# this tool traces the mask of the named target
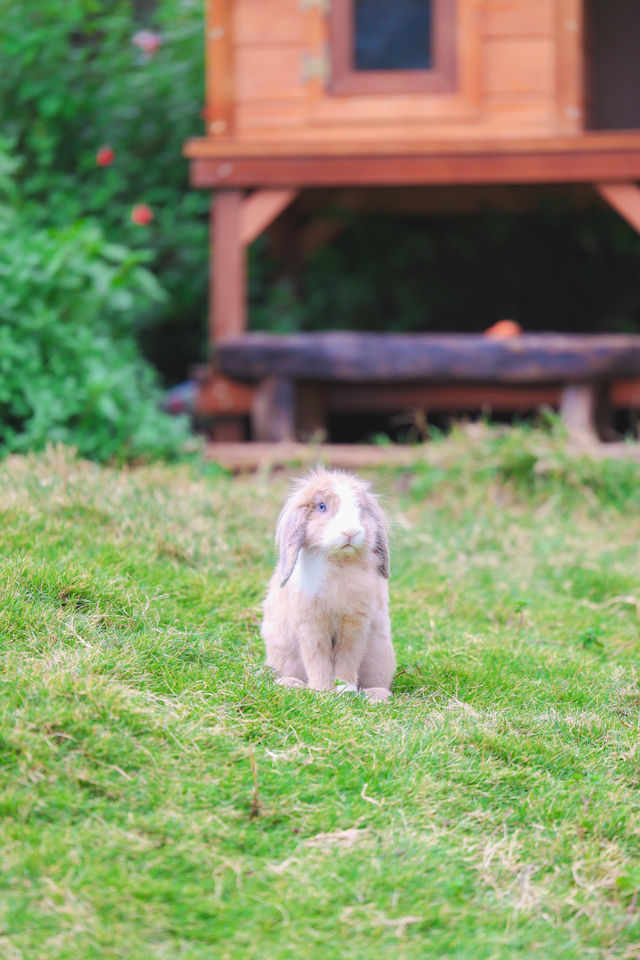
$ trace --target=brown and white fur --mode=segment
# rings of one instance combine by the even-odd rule
[[[284,505],[275,528],[280,561],[271,579],[264,605],[262,635],[266,645],[267,662],[279,676],[279,683],[289,686],[308,686],[315,690],[335,689],[353,691],[363,690],[370,699],[381,700],[388,698],[395,665],[388,610],[389,551],[386,518],[366,483],[350,474],[319,469],[300,481]]]

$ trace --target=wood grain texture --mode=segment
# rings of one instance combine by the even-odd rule
[[[233,114],[234,92],[233,86],[232,17],[232,0],[208,0],[206,10],[206,112],[208,134],[212,137],[230,137],[233,132]]]
[[[207,116],[209,136],[220,139],[260,137],[277,142],[285,136],[294,140],[348,141],[356,128],[372,144],[408,141],[429,148],[435,136],[443,137],[453,128],[459,138],[486,134],[506,138],[529,130],[551,136],[559,130],[576,133],[582,126],[582,0],[436,0],[436,67],[435,71],[373,72],[369,78],[347,71],[356,86],[348,93],[338,74],[327,84],[321,78],[303,79],[303,59],[349,48],[344,25],[332,37],[331,28],[350,8],[349,0],[335,0],[327,18],[318,4],[305,9],[295,0],[207,0]],[[434,90],[408,94],[418,74],[431,74]],[[384,85],[389,79],[395,89],[375,92],[370,83]]]
[[[555,88],[555,44],[551,38],[519,38],[491,38],[486,41],[483,48],[484,64],[484,92],[490,94],[500,93],[514,95],[532,94],[552,96]]]
[[[377,129],[376,140],[385,135],[397,139],[412,131],[414,124],[452,123],[457,120],[470,124],[480,119],[480,63],[481,57],[480,0],[455,0],[455,45],[448,44],[447,33],[453,25],[451,0],[438,0],[446,15],[441,18],[443,26],[440,44],[443,51],[441,77],[455,77],[455,82],[445,81],[448,92],[407,93],[407,77],[399,79],[400,89],[392,92],[350,92],[339,88],[340,83],[324,85],[315,80],[308,85],[308,115],[306,129],[322,128],[323,138],[330,141],[335,132],[345,125],[371,124]],[[331,18],[322,17],[315,6],[306,14],[308,50],[313,54],[332,49]],[[431,134],[425,128],[419,138],[424,143]],[[338,42],[344,41],[343,33],[338,35]]]
[[[301,82],[301,48],[295,45],[252,45],[236,47],[235,52],[235,80],[236,96],[239,102],[249,100],[268,101],[293,101],[303,99],[305,95],[304,87]]]
[[[218,160],[198,158],[191,163],[191,181],[193,186],[206,188],[223,186],[258,187],[349,186],[508,183],[591,183],[612,180],[640,180],[640,149],[575,153],[571,151],[554,153],[548,152],[513,153],[499,152],[480,154],[453,153],[438,155],[359,156],[230,157]]]
[[[554,37],[556,0],[489,0],[485,0],[483,11],[483,31],[486,36],[515,37],[532,37],[539,36]]]
[[[640,376],[640,335],[586,335],[530,334],[503,341],[493,340],[477,335],[351,333],[342,332],[282,335],[253,334],[225,341],[218,346],[217,359],[223,373],[234,378],[252,381],[272,377],[294,380],[310,380],[364,383],[412,381],[525,384],[569,383],[600,379],[620,379]]]
[[[247,137],[237,141],[218,141],[211,138],[194,138],[186,142],[182,153],[189,158],[309,157],[388,156],[491,156],[499,153],[510,157],[514,155],[548,155],[555,154],[588,155],[626,153],[640,153],[640,132],[622,131],[582,132],[578,134],[562,134],[546,137],[525,133],[507,137],[483,130],[476,129],[471,133],[467,130],[463,136],[447,133],[421,140],[401,135],[390,137],[378,137],[374,142],[360,137],[360,131],[348,131],[349,136],[331,140],[322,135],[304,139],[288,139],[284,130],[280,131],[280,136],[269,141]]]
[[[569,133],[576,133],[582,130],[586,125],[584,63],[585,55],[584,0],[556,0],[556,126],[558,131]]]
[[[211,214],[212,236],[210,281],[211,291],[210,342],[242,334],[246,329],[246,250],[241,238],[241,220],[243,192],[239,190],[221,190],[213,197]]]
[[[303,16],[299,0],[235,0],[233,7],[233,25],[234,41],[238,46],[249,45],[295,44],[302,46],[304,41]]]

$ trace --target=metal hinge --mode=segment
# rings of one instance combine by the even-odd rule
[[[319,8],[324,15],[329,15],[331,0],[299,0],[302,11],[306,11],[313,8]]]
[[[301,74],[302,82],[308,82],[314,79],[319,79],[323,84],[328,81],[330,73],[329,55],[325,52],[315,55],[310,54],[306,52],[302,54],[301,65]]]

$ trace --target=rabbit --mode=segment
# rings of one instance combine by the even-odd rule
[[[268,587],[261,630],[266,648],[267,662],[284,686],[307,686],[313,690],[362,691],[369,700],[380,701],[388,699],[395,666],[388,609],[388,584],[390,561],[386,517],[366,482],[352,474],[319,468],[299,481],[283,507],[275,527],[279,561]]]

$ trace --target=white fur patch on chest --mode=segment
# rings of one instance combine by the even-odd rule
[[[309,551],[301,550],[290,580],[293,587],[308,597],[314,597],[319,593],[326,579],[327,569],[326,560],[322,554]]]

